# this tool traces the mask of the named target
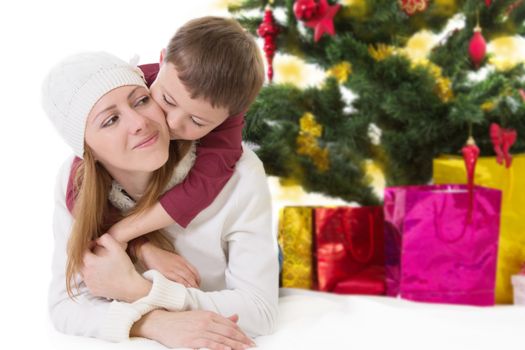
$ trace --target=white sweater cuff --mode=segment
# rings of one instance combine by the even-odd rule
[[[132,326],[136,322],[144,315],[158,308],[157,306],[151,305],[137,301],[135,303],[131,304],[123,302],[113,301],[110,305],[107,315],[101,328],[101,338],[113,342],[121,342],[129,339],[129,334]]]
[[[172,311],[182,311],[186,309],[186,288],[182,285],[176,282],[169,280],[156,270],[148,270],[142,275],[148,280],[152,281],[152,288],[148,295],[136,301],[152,305]]]

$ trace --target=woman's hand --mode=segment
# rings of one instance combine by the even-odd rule
[[[162,275],[171,280],[182,284],[187,287],[198,288],[200,284],[200,277],[198,271],[184,258],[174,253],[162,249],[149,242],[143,244],[138,248],[137,257],[144,266],[148,269],[154,269],[160,272]]]
[[[177,348],[181,347],[188,348],[231,349],[246,349],[257,345],[237,326],[238,316],[234,315],[227,318],[213,312],[199,310],[183,312],[170,312],[163,310],[155,310],[146,315],[133,326],[130,333],[131,336],[140,336],[155,340],[170,348]]]
[[[116,240],[110,234],[104,234],[95,241],[91,250],[86,251],[83,258],[83,265],[81,272],[84,282],[92,295],[129,302],[133,302],[138,299],[148,294],[151,287],[151,283],[141,276],[135,269],[129,257]]]

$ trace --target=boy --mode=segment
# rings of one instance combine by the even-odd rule
[[[263,61],[254,39],[235,20],[216,17],[204,17],[190,21],[180,28],[170,41],[168,47],[161,52],[160,63],[141,66],[153,97],[165,112],[172,139],[185,140],[198,140],[195,164],[184,181],[166,192],[156,205],[139,215],[127,217],[111,227],[109,233],[118,241],[124,243],[152,231],[166,227],[176,222],[184,228],[204,209],[213,202],[233,173],[237,161],[242,153],[242,129],[244,122],[244,114],[257,95],[264,81],[264,70]],[[68,209],[72,212],[75,196],[73,182],[69,181],[67,196]],[[198,284],[198,275],[194,279],[186,273],[180,278],[190,285]],[[146,240],[139,238],[131,248],[135,254]],[[188,266],[189,270],[197,275],[192,267]],[[71,178],[75,175],[72,169]]]

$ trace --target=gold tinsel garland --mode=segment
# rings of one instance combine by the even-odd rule
[[[318,170],[324,172],[328,170],[330,165],[329,160],[329,153],[327,148],[322,149],[320,148],[317,140],[322,134],[322,125],[318,123],[312,113],[306,112],[300,119],[299,123],[300,127],[299,133],[296,139],[297,153],[301,155],[309,156]]]
[[[328,71],[328,75],[331,76],[335,77],[340,84],[344,84],[348,80],[348,76],[352,73],[352,67],[350,62],[346,61],[343,61],[331,67]]]

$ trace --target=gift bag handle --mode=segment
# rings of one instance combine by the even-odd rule
[[[434,212],[434,224],[436,235],[441,241],[448,243],[453,243],[457,242],[463,238],[466,232],[469,225],[468,221],[470,221],[468,217],[469,217],[469,213],[467,211],[467,216],[465,220],[462,232],[456,237],[451,239],[447,238],[443,233],[442,224],[443,221],[442,218],[445,206],[445,201],[442,201],[442,207],[439,214],[438,213],[437,205],[435,201],[433,202]],[[470,211],[470,207],[468,211]]]
[[[374,222],[375,222],[373,214],[370,212],[368,212],[368,220],[369,226],[368,224],[369,231],[368,229],[369,239],[369,250],[365,258],[362,258],[356,253],[352,237],[350,228],[345,226],[345,231],[347,234],[344,234],[345,238],[348,234],[349,237],[346,245],[351,254],[355,260],[359,262],[364,264],[369,262],[373,258],[375,240],[374,239],[374,231],[375,226]],[[344,227],[346,222],[343,219]]]

